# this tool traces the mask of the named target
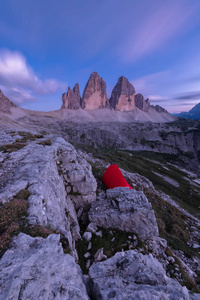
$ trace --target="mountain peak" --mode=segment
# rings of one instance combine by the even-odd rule
[[[17,105],[16,105],[5,96],[1,90],[0,91],[0,112],[6,113],[10,114],[11,112],[11,110],[10,109],[14,107],[17,107]]]
[[[128,80],[126,77],[122,76],[118,79],[118,81],[113,90],[111,96],[110,103],[113,108],[117,110],[124,111],[128,111],[133,110],[136,108],[135,103],[135,90],[133,86]]]
[[[93,72],[90,76],[83,93],[82,104],[82,108],[86,110],[93,110],[95,109],[108,107],[108,101],[106,89],[106,84],[102,77],[101,79],[99,75],[97,72]]]

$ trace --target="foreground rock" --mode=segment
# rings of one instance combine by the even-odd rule
[[[83,158],[79,157],[74,147],[61,138],[55,138],[53,135],[50,140],[43,139],[43,140],[31,142],[20,150],[9,153],[5,153],[6,157],[3,158],[2,169],[0,176],[2,185],[0,185],[0,203],[4,204],[9,201],[22,190],[28,189],[30,193],[28,200],[29,205],[28,214],[28,220],[30,225],[37,225],[37,224],[57,230],[66,237],[73,254],[76,258],[75,241],[80,238],[80,229],[75,210],[74,203],[82,203],[83,207],[85,202],[88,204],[96,199],[96,181],[92,174],[90,166]]]
[[[123,299],[154,300],[160,300],[158,299],[167,300],[178,300],[182,299],[186,300],[193,299],[200,299],[200,294],[190,294],[186,288],[182,286],[174,280],[166,276],[165,271],[162,266],[151,254],[147,255],[143,255],[133,250],[116,253],[115,256],[105,261],[94,264],[90,267],[89,272],[92,284],[92,292],[95,299],[100,300],[114,299],[119,300]]]
[[[81,270],[79,266],[74,262],[74,258],[68,254],[64,254],[60,241],[60,235],[51,235],[45,239],[38,237],[36,239],[21,233],[18,237],[14,238],[11,248],[6,252],[1,260],[0,269],[1,276],[0,279],[0,289],[1,291],[0,300],[23,299],[35,300],[36,299],[67,299],[71,300],[84,299],[84,300],[89,299],[85,287]]]
[[[106,197],[99,197],[97,201],[92,203],[92,206],[89,212],[89,217],[90,221],[96,225],[104,228],[108,228],[119,229],[125,231],[131,231],[139,236],[142,241],[153,238],[158,236],[158,229],[156,220],[153,209],[145,196],[142,192],[131,190],[128,188],[115,188],[106,191]]]
[[[136,106],[135,105],[135,90],[131,83],[130,83],[126,77],[123,76],[119,78],[117,83],[112,92],[110,102],[111,106],[116,110],[123,111],[128,111],[135,110]]]
[[[102,77],[101,79],[97,72],[93,72],[90,77],[87,83],[83,94],[82,103],[82,108],[86,110],[94,110],[96,109],[108,107],[108,102],[106,90],[106,84]]]

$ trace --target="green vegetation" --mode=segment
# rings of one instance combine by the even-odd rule
[[[13,236],[18,234],[21,232],[28,234],[33,237],[40,236],[45,238],[50,234],[55,232],[49,228],[44,227],[40,225],[30,226],[27,221],[27,214],[28,204],[27,200],[31,193],[27,190],[21,190],[11,201],[1,206],[0,213],[0,258],[8,248],[10,242]]]
[[[12,136],[18,135],[22,137],[23,138],[17,139],[11,144],[7,144],[0,146],[0,151],[6,152],[9,153],[14,152],[19,150],[25,146],[26,146],[28,141],[35,141],[35,140],[43,137],[43,135],[37,134],[34,135],[29,132],[23,132],[19,131],[21,132],[12,133]]]
[[[52,144],[51,140],[47,139],[47,140],[39,142],[38,144],[40,145],[47,146],[51,146]]]
[[[15,142],[12,144],[6,144],[2,146],[0,146],[0,151],[3,151],[5,154],[5,152],[9,153],[14,152],[19,150],[25,146],[27,145],[20,142]]]
[[[129,250],[129,244],[130,246],[133,242],[134,241],[128,238],[129,236],[133,237],[133,232],[126,232],[114,229],[108,228],[110,229],[100,228],[98,229],[102,231],[102,237],[97,236],[93,233],[91,241],[92,247],[89,251],[91,254],[90,258],[93,263],[94,259],[94,256],[97,251],[101,248],[103,248],[103,252],[108,258],[113,256],[116,252],[119,252],[123,250],[121,249],[128,250]],[[88,242],[84,239],[83,240],[79,240],[76,244],[76,248],[78,253],[79,259],[79,263],[84,273],[87,273],[86,264],[87,259],[83,256],[87,251],[88,246]],[[138,238],[138,242],[137,246],[133,246],[132,249],[137,248],[135,247],[143,248],[144,246],[141,240],[137,237]]]
[[[93,155],[106,161],[110,163],[116,163],[120,167],[125,170],[133,173],[137,173],[149,179],[153,184],[155,188],[165,193],[170,196],[184,208],[193,214],[198,216],[199,212],[198,208],[200,204],[200,187],[194,187],[191,183],[188,177],[187,173],[180,170],[181,169],[168,163],[176,163],[181,161],[178,155],[172,154],[163,154],[152,152],[142,151],[138,152],[108,149],[97,149],[93,154]],[[95,176],[97,180],[102,179],[102,177],[104,170],[100,170],[99,167],[92,164],[93,171]],[[179,186],[175,187],[161,176],[165,176],[177,182]]]
[[[166,252],[167,256],[169,256],[174,257],[176,265],[175,264],[168,264],[167,267],[167,272],[169,272],[171,278],[176,278],[174,274],[176,273],[176,266],[177,264],[178,265],[181,275],[182,281],[181,279],[181,284],[196,293],[200,293],[200,289],[198,288],[197,283],[199,286],[200,282],[200,277],[198,278],[197,279],[195,283],[188,275],[185,271],[183,266],[181,262],[177,257],[173,255],[173,253],[169,247],[167,247]]]
[[[127,171],[134,173],[138,173],[150,180],[158,191],[163,191],[184,208],[194,215],[198,216],[199,212],[200,198],[200,188],[191,184],[189,175],[179,169],[179,167],[175,165],[169,164],[169,162],[174,163],[180,158],[176,155],[173,155],[150,152],[138,152],[108,149],[99,149],[92,153],[95,157],[100,158],[109,163],[115,163],[120,167]],[[152,189],[138,184],[135,188],[139,190],[143,190],[148,199],[152,204],[156,217],[159,229],[159,235],[163,238],[167,240],[169,246],[173,248],[173,249],[182,250],[187,257],[199,256],[198,250],[191,248],[187,244],[190,238],[188,231],[186,222],[189,220],[187,216],[175,207],[165,201]],[[97,180],[98,186],[105,190],[102,181],[102,177],[105,170],[91,162],[93,173]],[[164,179],[162,176],[165,176],[177,182],[179,186],[175,187]]]

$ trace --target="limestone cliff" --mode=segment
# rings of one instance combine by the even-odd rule
[[[6,113],[10,114],[11,113],[10,109],[14,107],[18,107],[16,105],[5,96],[1,90],[0,91],[0,112]]]
[[[93,110],[95,109],[108,107],[108,102],[106,90],[106,84],[102,77],[101,79],[97,72],[93,72],[90,77],[88,81],[84,90],[82,101],[82,108],[86,110]]]
[[[136,110],[134,109],[136,108],[135,101],[135,90],[133,86],[128,80],[126,77],[123,76],[118,79],[118,82],[114,88],[111,95],[110,104],[115,110],[126,111]]]
[[[75,110],[80,108],[81,97],[80,96],[79,86],[77,82],[73,89],[72,91],[70,87],[68,87],[67,95],[65,92],[62,96],[62,99],[63,103],[62,108],[66,108],[70,109]]]
[[[150,107],[150,103],[148,98],[145,100],[142,94],[138,93],[140,94],[136,94],[135,99],[135,103],[136,107],[137,107],[143,111],[146,112],[148,112]]]

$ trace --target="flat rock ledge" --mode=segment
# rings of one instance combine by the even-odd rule
[[[81,269],[75,262],[73,257],[68,254],[64,254],[60,241],[60,235],[53,234],[44,239],[40,237],[34,238],[24,234],[20,233],[17,237],[13,239],[12,246],[4,255],[1,260],[0,269],[1,276],[0,277],[0,300],[12,300],[16,299],[27,300],[35,300],[54,299],[58,300],[62,299],[75,300],[81,299],[85,300],[89,300]]]
[[[146,197],[142,191],[131,190],[128,188],[123,188],[119,187],[121,188],[116,188],[107,190],[105,194],[100,194],[96,202],[91,203],[91,208],[89,212],[89,220],[94,224],[101,227],[106,228],[118,229],[127,232],[131,231],[139,236],[142,241],[148,240],[155,237],[158,237],[158,228],[154,212],[151,206]]]
[[[161,300],[189,300],[200,299],[200,294],[193,294],[188,291],[186,287],[182,287],[178,282],[166,276],[165,271],[160,263],[151,254],[147,255],[144,255],[133,250],[130,250],[125,252],[119,252],[109,259],[105,261],[94,264],[90,267],[89,274],[91,281],[91,289],[95,300],[103,300],[111,299],[120,300],[124,299],[135,300]]]

